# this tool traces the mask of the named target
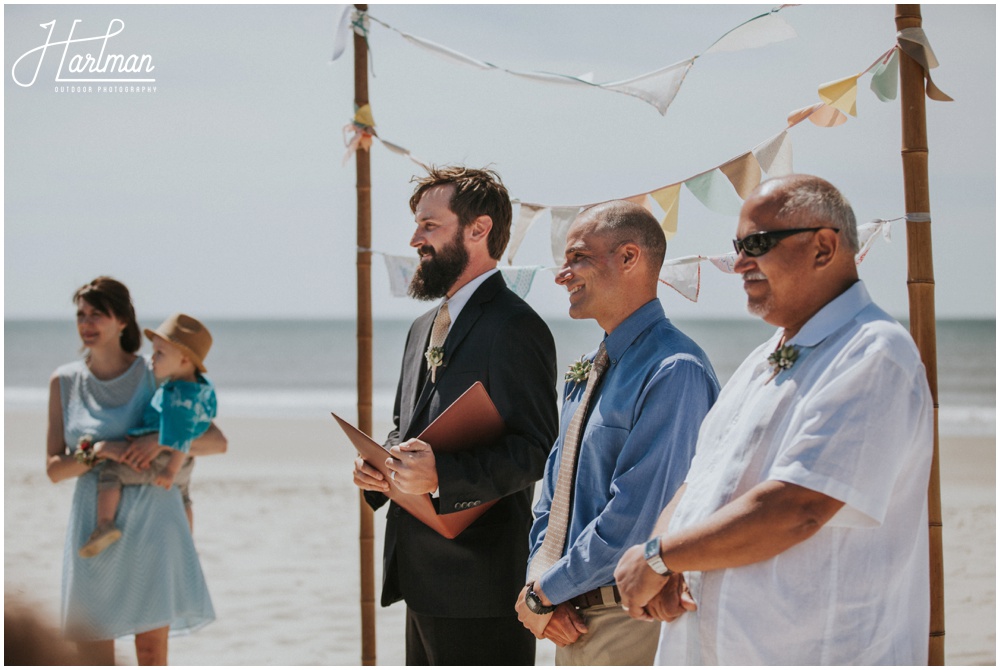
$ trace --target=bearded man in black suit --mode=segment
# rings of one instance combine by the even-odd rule
[[[534,483],[540,479],[557,431],[555,348],[550,331],[533,309],[508,289],[496,266],[510,237],[511,203],[497,173],[460,167],[434,168],[419,181],[410,202],[417,226],[410,243],[419,252],[420,264],[408,290],[411,296],[425,300],[445,299],[410,326],[394,408],[394,429],[388,436],[390,474],[401,492],[433,495],[441,515],[498,501],[455,539],[446,539],[394,503],[389,504],[383,562],[382,606],[406,600],[406,661],[408,665],[533,665],[536,639],[521,625],[510,606],[523,586]],[[454,453],[435,453],[428,444],[414,438],[477,380],[484,385],[505,423],[505,434],[496,441],[474,444]],[[359,457],[355,462],[354,481],[374,509],[384,505],[389,486],[378,470]]]

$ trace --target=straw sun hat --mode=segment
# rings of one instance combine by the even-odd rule
[[[155,330],[145,329],[144,333],[151,341],[154,335],[161,337],[179,348],[186,357],[193,362],[197,370],[205,374],[206,370],[203,361],[212,344],[212,336],[205,326],[198,320],[181,313],[176,313],[168,318]]]

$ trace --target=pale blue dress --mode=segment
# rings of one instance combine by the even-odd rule
[[[62,590],[62,625],[68,637],[79,640],[109,640],[170,626],[172,635],[195,631],[214,620],[215,615],[177,487],[167,490],[150,484],[124,487],[115,525],[123,532],[122,538],[94,558],[79,558],[78,549],[86,542],[96,525],[98,466],[77,478],[65,548]],[[156,387],[147,359],[140,357],[119,378],[101,381],[92,375],[83,360],[58,367],[65,441],[72,453],[82,435],[90,435],[96,440],[124,440],[129,429],[139,425]]]

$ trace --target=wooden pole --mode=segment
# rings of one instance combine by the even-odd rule
[[[902,119],[902,158],[907,219],[908,285],[910,328],[925,367],[933,401],[933,457],[928,500],[930,553],[930,594],[929,665],[944,665],[944,593],[938,423],[938,403],[934,287],[929,190],[924,81],[923,67],[904,53],[900,52],[900,88]],[[895,19],[897,31],[922,26],[921,6],[898,4]]]
[[[372,433],[372,406],[373,384],[372,379],[373,351],[371,295],[371,247],[371,200],[370,151],[360,146],[356,152],[357,233],[357,393],[358,427],[367,434]],[[361,665],[376,665],[374,550],[374,529],[373,512],[359,490],[360,599],[362,631]],[[355,76],[355,103],[356,109],[368,104],[368,53],[366,37],[355,32],[353,37]],[[356,4],[355,8],[360,12],[367,12],[368,4]]]

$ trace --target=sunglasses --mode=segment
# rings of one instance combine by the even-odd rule
[[[839,233],[839,229],[831,227],[814,227],[810,228],[800,228],[772,231],[764,231],[751,234],[741,239],[732,240],[737,254],[742,252],[748,257],[759,257],[770,251],[783,239],[799,233],[828,229]]]

